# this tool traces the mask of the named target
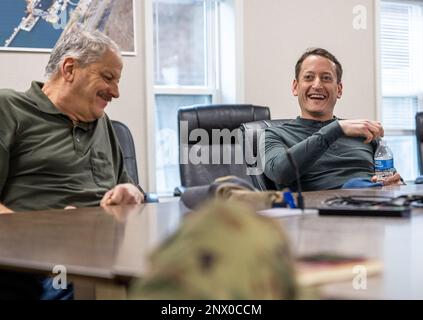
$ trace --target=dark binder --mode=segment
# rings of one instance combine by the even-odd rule
[[[384,217],[409,217],[411,212],[410,207],[400,206],[355,206],[346,205],[342,206],[324,206],[318,208],[319,215],[326,216],[361,216]]]

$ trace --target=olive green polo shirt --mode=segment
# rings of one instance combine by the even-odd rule
[[[76,125],[65,115],[59,111],[42,91],[42,83],[32,82],[31,88],[24,93],[6,89],[0,90],[0,202],[15,211],[63,208],[69,205],[80,207],[89,206],[97,206],[105,193],[119,183],[132,182],[123,167],[123,158],[110,121],[106,115],[92,123],[80,123]]]

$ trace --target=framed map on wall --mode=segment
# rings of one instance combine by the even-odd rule
[[[0,50],[17,51],[50,51],[64,30],[70,30],[71,26],[77,25],[88,30],[98,29],[114,40],[122,50],[122,54],[135,54],[134,0],[2,0],[0,7]]]

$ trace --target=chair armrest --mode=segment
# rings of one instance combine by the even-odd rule
[[[185,192],[186,188],[187,187],[179,186],[177,187],[175,187],[174,191],[173,196],[178,197],[179,197]]]

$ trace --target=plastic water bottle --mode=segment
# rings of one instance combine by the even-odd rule
[[[374,155],[375,175],[377,176],[377,180],[379,181],[394,175],[396,171],[394,167],[393,153],[384,140],[379,139],[379,144]]]

